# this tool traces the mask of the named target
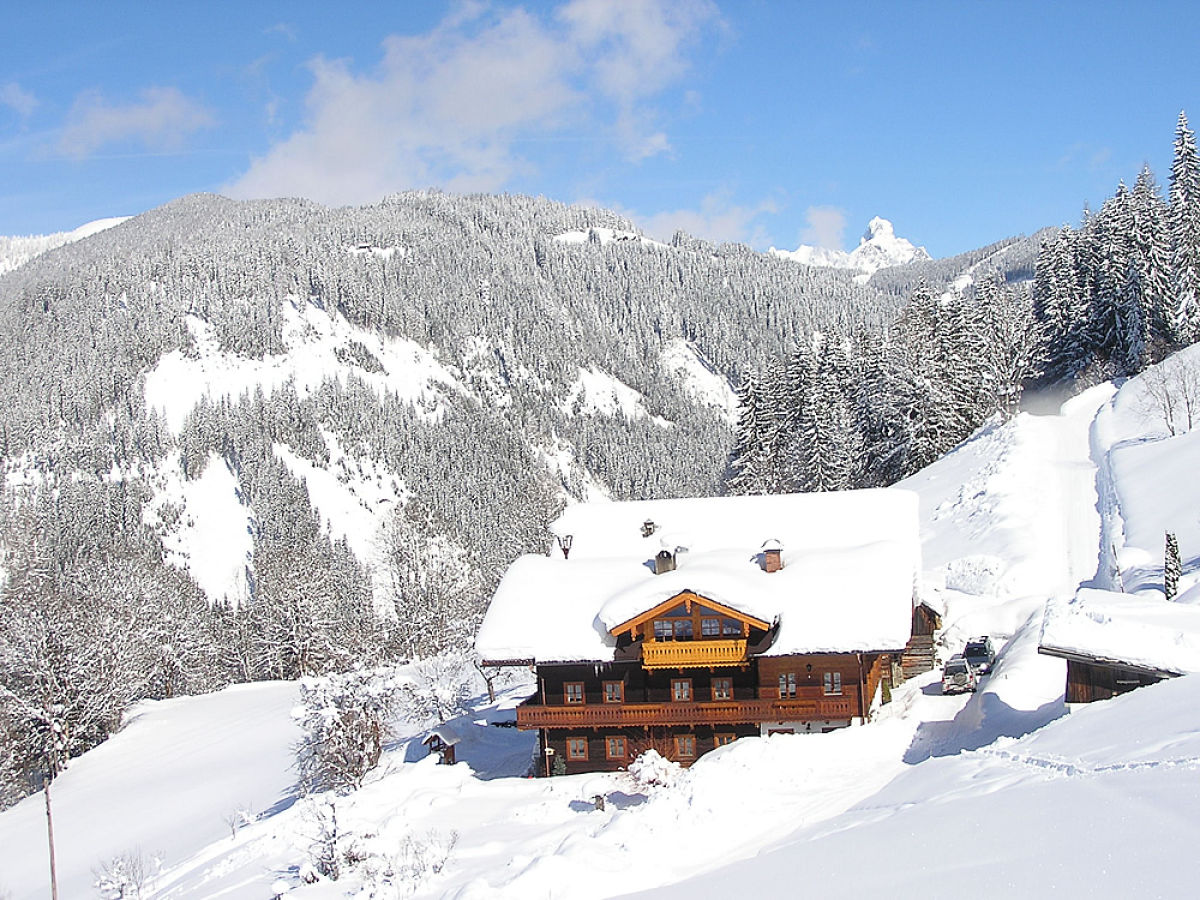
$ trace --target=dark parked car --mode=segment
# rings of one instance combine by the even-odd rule
[[[989,636],[981,636],[967,642],[962,655],[978,673],[983,674],[990,672],[995,658],[995,651]]]

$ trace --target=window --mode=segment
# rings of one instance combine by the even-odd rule
[[[732,684],[732,679],[727,677],[721,677],[719,678],[713,678],[711,683],[712,695],[712,700],[727,700],[731,699],[733,695]]]
[[[672,624],[670,620],[658,619],[654,621],[654,634],[655,640],[671,640],[673,635]]]
[[[736,735],[732,733],[714,733],[714,747],[720,747],[731,743],[736,739]]]
[[[692,698],[692,679],[672,679],[671,684],[671,697],[672,701],[681,702],[689,702]]]
[[[606,759],[625,759],[627,756],[627,744],[625,736],[610,736],[606,738]]]
[[[603,684],[603,701],[606,703],[622,703],[624,699],[623,682],[619,681],[605,681]]]
[[[694,735],[688,734],[683,735],[676,735],[674,739],[676,755],[677,759],[691,759],[696,757],[696,739]]]
[[[742,623],[736,620],[723,619],[723,633],[727,636],[741,636],[743,633]]]
[[[702,618],[701,623],[701,634],[705,637],[716,637],[720,635],[721,631],[721,620],[718,618]]]
[[[584,684],[581,682],[569,682],[564,684],[564,688],[565,702],[569,705],[578,705],[585,703],[584,692]]]
[[[570,760],[584,760],[588,759],[587,738],[567,738],[567,758]]]
[[[795,698],[797,691],[797,680],[795,672],[779,673],[779,698]]]
[[[690,640],[693,636],[693,621],[690,619],[681,619],[673,621],[674,633],[675,640]]]
[[[839,672],[826,672],[824,675],[824,693],[827,695],[838,695],[842,694],[842,674]]]

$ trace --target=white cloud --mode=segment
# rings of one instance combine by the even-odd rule
[[[739,205],[732,202],[728,191],[718,191],[703,198],[699,209],[682,209],[646,215],[626,212],[649,235],[665,241],[670,239],[679,229],[691,235],[715,242],[739,242],[761,247],[769,243],[764,230],[756,221],[760,215],[777,212],[779,207],[772,199],[764,199],[753,205]]]
[[[29,118],[39,103],[34,95],[20,87],[16,82],[8,82],[0,86],[0,105],[6,106],[12,109],[22,118]]]
[[[519,154],[520,142],[545,137],[570,125],[606,133],[631,160],[669,151],[669,138],[647,101],[681,78],[687,67],[685,50],[717,14],[708,2],[673,3],[668,0],[618,2],[575,0],[547,18],[516,8],[497,9],[478,3],[460,5],[433,30],[423,35],[387,37],[382,60],[373,72],[355,72],[347,61],[318,58],[310,63],[314,81],[306,100],[306,124],[261,156],[226,191],[240,197],[300,195],[331,204],[371,202],[396,189],[436,185],[453,190],[499,190],[531,164]]]
[[[846,215],[844,210],[830,206],[810,206],[806,211],[807,226],[800,232],[800,243],[830,249],[841,250],[844,246],[844,235],[846,227]]]
[[[142,90],[140,102],[114,106],[107,103],[98,92],[89,92],[78,97],[69,113],[58,143],[59,151],[65,155],[80,158],[86,157],[105,145],[132,140],[157,149],[173,149],[181,146],[184,138],[191,133],[214,124],[213,116],[202,106],[172,87],[153,87]]]

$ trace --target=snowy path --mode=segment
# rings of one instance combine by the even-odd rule
[[[1095,577],[1099,560],[1101,526],[1097,488],[1098,466],[1091,457],[1090,426],[1101,406],[1111,398],[1114,389],[1109,385],[1102,385],[1066,402],[1058,415],[1035,418],[1030,424],[1038,426],[1044,431],[1045,444],[1052,454],[1048,460],[1053,473],[1064,566],[1062,582],[1056,591],[1071,593],[1082,584],[1089,582]]]

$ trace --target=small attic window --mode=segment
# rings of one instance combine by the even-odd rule
[[[647,538],[654,534],[657,529],[656,525],[652,520],[648,519],[641,525],[641,533],[644,538]]]

